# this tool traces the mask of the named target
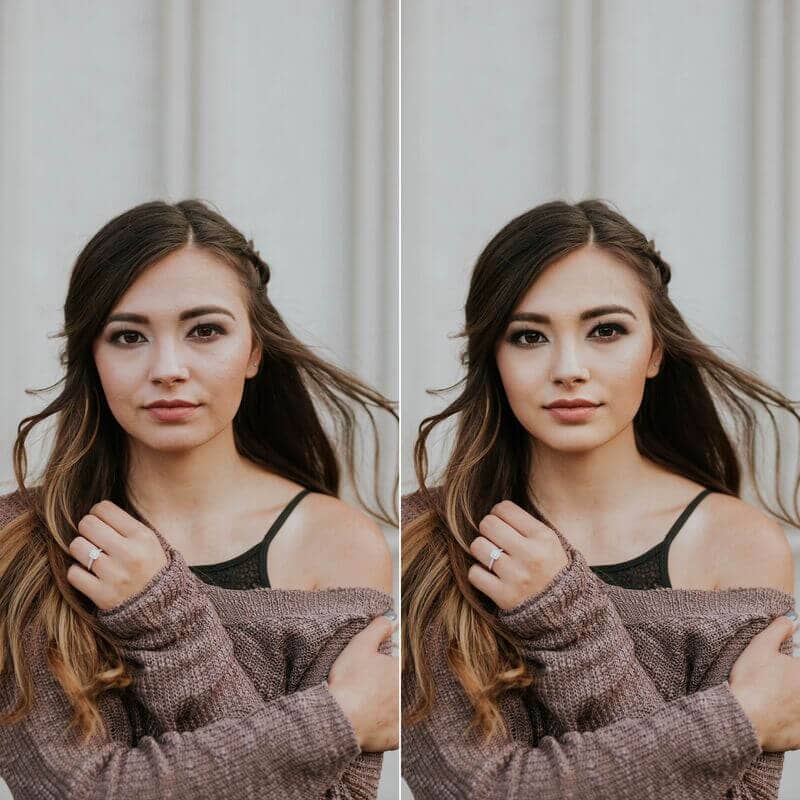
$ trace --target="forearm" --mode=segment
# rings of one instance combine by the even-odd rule
[[[452,683],[440,689],[433,715],[423,722],[403,729],[403,770],[417,800],[559,800],[595,797],[607,800],[706,800],[723,797],[761,750],[751,724],[726,684],[667,704],[644,718],[622,720],[591,732],[543,738],[534,746],[508,739],[487,745],[468,730],[471,709]]]
[[[41,682],[36,688],[43,696],[27,719],[17,725],[0,727],[0,771],[16,800],[158,800],[168,797],[177,800],[277,797],[300,800],[324,796],[360,751],[350,724],[324,685],[273,701],[254,713],[239,720],[223,719],[194,731],[166,733],[157,737],[144,736],[133,746],[98,737],[83,745],[72,732],[67,734],[67,705],[54,683],[44,687]]]
[[[589,569],[580,553],[571,550],[569,563],[542,592],[509,611],[501,611],[498,618],[519,637],[525,659],[535,673],[534,696],[550,713],[556,735],[570,731],[590,731],[624,718],[645,716],[664,705],[664,700],[648,673],[636,657],[633,642],[599,580]]]

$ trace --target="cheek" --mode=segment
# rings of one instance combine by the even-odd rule
[[[496,362],[501,381],[507,397],[513,409],[515,403],[534,400],[537,392],[547,383],[547,368],[546,359],[537,356],[542,355],[531,351],[516,350],[503,346],[496,352]]]
[[[649,345],[640,341],[635,341],[628,343],[619,343],[615,352],[603,359],[602,366],[597,368],[597,376],[604,385],[604,390],[608,392],[608,401],[622,413],[627,414],[633,409],[634,414],[640,404],[646,379],[650,355]]]
[[[136,371],[131,369],[131,365],[119,359],[114,358],[102,348],[95,352],[95,363],[101,385],[109,405],[113,407],[117,402],[124,399],[138,382],[138,376]]]

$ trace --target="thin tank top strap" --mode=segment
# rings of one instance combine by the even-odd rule
[[[708,494],[714,490],[706,488],[701,491],[685,508],[678,518],[671,527],[663,541],[666,550],[677,534],[683,526],[696,507]]]
[[[307,495],[311,493],[311,489],[303,489],[294,496],[284,508],[267,531],[262,541],[258,551],[259,557],[259,571],[262,586],[269,587],[269,582],[267,572],[267,552],[270,544],[291,513],[301,500]]]
[[[661,578],[662,585],[668,588],[672,587],[668,569],[668,558],[670,545],[689,517],[700,502],[709,494],[714,490],[706,488],[701,491],[686,507],[671,527],[663,541],[658,553],[659,571]]]

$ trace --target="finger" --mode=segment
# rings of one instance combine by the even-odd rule
[[[81,536],[92,544],[102,548],[109,556],[120,556],[125,550],[125,538],[100,518],[92,514],[88,514],[80,520],[77,527]]]
[[[497,549],[497,545],[482,536],[477,536],[470,545],[470,552],[480,563],[484,567],[490,572],[495,574],[501,579],[509,577],[511,570],[512,562],[512,558],[508,553],[504,551],[500,553],[499,557],[492,561],[492,553]]]
[[[361,647],[372,652],[376,651],[383,641],[392,635],[393,629],[395,624],[383,616],[379,616],[371,621],[366,627],[352,638],[350,644],[357,647]]]
[[[469,569],[467,575],[469,582],[477,589],[494,601],[497,606],[505,607],[505,587],[502,581],[495,575],[479,564],[473,564]]]
[[[774,620],[762,631],[751,639],[750,646],[759,647],[771,652],[776,652],[780,649],[782,642],[789,638],[791,638],[795,629],[795,622],[787,617],[781,616]]]
[[[72,586],[92,600],[97,606],[102,607],[104,588],[102,581],[94,575],[90,573],[77,563],[73,563],[67,570],[66,576],[68,581]]]
[[[133,535],[142,530],[145,526],[113,502],[109,500],[103,500],[92,506],[89,513],[97,517],[103,521],[118,533],[125,537]]]
[[[555,535],[552,530],[512,501],[504,500],[493,506],[490,513],[504,521],[526,538],[535,538],[544,534]]]
[[[84,569],[102,579],[107,578],[110,564],[110,560],[108,554],[103,552],[95,559],[93,560],[91,570],[89,570],[89,554],[92,548],[97,546],[82,536],[77,536],[71,541],[68,549],[71,554]]]
[[[479,530],[482,535],[512,555],[518,555],[525,552],[526,538],[500,517],[493,514],[489,514],[483,518],[479,524]]]

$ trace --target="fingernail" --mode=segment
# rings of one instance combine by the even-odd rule
[[[784,616],[794,621],[798,620],[798,616],[797,614],[794,610],[790,610],[784,614]]]
[[[383,616],[384,616],[391,621],[393,621],[397,619],[397,615],[395,611],[391,610],[387,611]]]

